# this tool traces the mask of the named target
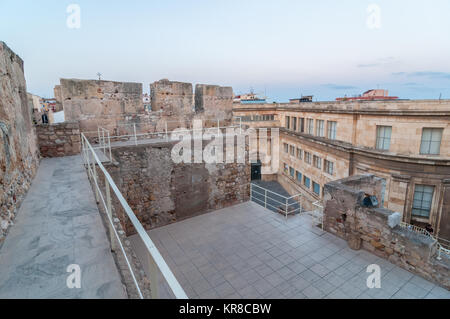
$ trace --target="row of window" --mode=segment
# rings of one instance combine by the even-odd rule
[[[295,147],[295,146],[284,143],[284,153],[288,153],[292,156],[296,156],[298,160],[304,160],[307,164],[311,165],[311,164],[318,169],[322,170],[322,158],[316,155],[313,155],[309,152]],[[323,168],[325,172],[331,175],[335,174],[334,173],[334,163],[325,159],[324,162]]]
[[[284,171],[285,173],[290,175],[290,177],[294,179],[299,183],[305,186],[306,188],[311,190],[311,184],[312,186],[312,190],[316,195],[320,196],[321,194],[321,188],[320,184],[316,183],[315,181],[311,181],[311,179],[305,175],[304,175],[300,172],[289,166],[285,163],[284,166]]]
[[[420,154],[427,155],[440,155],[440,148],[442,137],[443,132],[443,128],[423,128],[421,142],[420,150]],[[388,151],[390,149],[392,130],[392,126],[377,126],[376,149],[380,150],[384,150]]]
[[[286,116],[285,119],[286,123],[285,124],[286,129],[292,130],[297,132],[310,134],[311,135],[315,135],[319,137],[325,137],[325,132],[327,138],[334,140],[336,139],[337,131],[337,121],[326,121],[326,131],[325,128],[325,120],[316,120],[316,124],[314,127],[314,119],[306,119],[306,126],[305,123],[305,118],[301,118]]]
[[[253,114],[255,115],[243,116],[241,117],[242,121],[246,122],[257,121],[274,121],[275,119],[275,115],[259,115]]]

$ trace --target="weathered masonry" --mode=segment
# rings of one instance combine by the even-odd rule
[[[138,132],[158,132],[166,129],[171,130],[182,127],[190,128],[194,119],[203,119],[206,126],[217,126],[217,120],[221,120],[223,125],[231,123],[233,94],[232,88],[212,85],[197,85],[194,94],[192,84],[167,80],[165,79],[150,84],[151,96],[151,111],[144,109],[142,94],[143,90],[142,83],[70,79],[61,79],[60,84],[55,87],[56,104],[61,104],[64,110],[66,121],[78,121],[82,132],[95,132],[99,126],[107,129],[114,135],[118,136],[133,133],[134,129]]]
[[[0,245],[3,241],[6,232],[13,221],[17,210],[23,198],[26,193],[35,174],[39,163],[39,155],[35,130],[32,124],[31,111],[28,105],[26,84],[24,74],[24,65],[22,59],[18,56],[4,43],[0,41],[0,165]]]
[[[61,157],[81,154],[80,153],[81,147],[79,123],[77,122],[66,122],[58,124],[41,124],[36,126],[39,144],[39,149],[42,157]]]
[[[352,177],[325,184],[324,209],[323,221],[325,230],[348,241],[349,246],[356,250],[363,248],[378,256],[388,259],[392,263],[445,287],[450,290],[450,254],[439,252],[441,248],[434,238],[427,234],[415,232],[411,226],[400,224],[400,215],[398,219],[393,211],[383,208],[370,208],[365,206],[363,202],[365,193],[373,194],[380,198],[383,186],[382,179],[371,175],[356,175]]]
[[[235,161],[231,163],[216,164],[198,163],[174,163],[171,157],[172,150],[175,142],[154,142],[135,146],[112,147],[112,153],[115,163],[106,166],[121,192],[144,227],[149,230],[204,213],[248,201],[250,185],[250,167],[248,163],[240,164]],[[119,209],[117,213],[128,235],[133,233],[133,227],[120,209],[120,205],[114,205]]]
[[[430,223],[436,237],[450,241],[450,156],[450,100],[398,100],[394,101],[345,101],[249,105],[233,104],[233,116],[241,117],[244,123],[254,127],[280,127],[280,165],[278,175],[279,182],[292,194],[301,192],[309,202],[322,201],[324,192],[323,188],[326,183],[358,174],[373,174],[382,178],[383,190],[380,200],[383,207],[401,213],[404,221],[423,227]]]

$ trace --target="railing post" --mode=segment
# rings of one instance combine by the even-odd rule
[[[95,192],[95,196],[97,204],[100,202],[99,191],[97,185],[98,185],[97,178],[97,173],[96,168],[95,159],[93,159],[92,166],[94,182]]]
[[[218,133],[218,137],[220,134],[220,120],[217,120]]]
[[[103,144],[103,151],[106,157],[106,148],[105,135],[105,131],[103,128],[102,132]]]
[[[253,191],[253,186],[251,182],[250,185],[250,201],[253,201],[252,193]]]
[[[149,273],[151,296],[152,299],[159,299],[159,282],[158,269],[149,251],[148,253]]]
[[[114,228],[112,212],[112,203],[111,199],[110,184],[105,174],[105,187],[106,199],[107,213],[109,217],[110,221],[109,226],[110,238],[111,246],[111,250],[114,251],[116,250],[116,246],[114,232]]]
[[[265,207],[267,210],[267,190],[265,190]]]
[[[288,198],[285,199],[286,203],[286,212],[285,210],[286,214],[285,216],[286,218],[287,221],[288,213]]]
[[[134,130],[135,144],[136,146],[137,144],[137,138],[136,129],[136,125],[134,122],[133,126]]]
[[[168,129],[167,120],[165,123],[165,129],[166,141],[168,141],[169,140],[168,135]]]
[[[110,133],[108,130],[108,140],[109,154],[110,162],[112,162],[112,157],[111,146],[111,142]]]

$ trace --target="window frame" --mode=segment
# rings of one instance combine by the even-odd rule
[[[317,121],[316,119],[316,136],[320,137],[324,137],[324,125],[325,121],[323,120],[318,119]]]
[[[375,148],[378,150],[384,151],[388,151],[390,150],[392,135],[392,126],[384,125],[377,125],[376,128],[376,135]],[[387,138],[386,131],[389,127],[389,138]],[[381,129],[383,134],[381,137]],[[387,143],[387,147],[386,149],[386,145]]]
[[[337,121],[327,121],[327,138],[331,140],[336,140],[337,132]]]
[[[321,185],[317,183],[314,181],[312,181],[312,187],[313,193],[319,196],[321,195]],[[319,191],[317,193],[315,187],[317,186]]]
[[[411,218],[424,219],[429,220],[431,217],[432,209],[435,195],[436,187],[435,185],[415,184],[414,189],[413,199],[411,209]],[[430,200],[424,202],[429,202],[429,207],[423,206],[424,200],[424,195],[426,194],[430,195]],[[415,210],[420,211],[427,211],[427,215],[425,214],[420,214],[414,213]],[[426,189],[430,190],[431,188],[431,193],[425,191]],[[421,192],[420,199],[418,199],[419,195]],[[421,189],[421,191],[418,190]],[[417,203],[420,202],[420,204]]]
[[[421,142],[419,151],[421,155],[440,155],[440,150],[442,143],[442,138],[444,129],[442,128],[436,128],[424,127],[422,130]],[[433,141],[433,137],[435,132],[439,132],[439,143],[437,147],[437,152],[435,153],[431,151],[432,145],[432,143],[437,143],[437,141]],[[430,130],[430,140],[424,140],[425,132],[426,130]],[[424,143],[428,143],[428,151],[423,153],[423,149],[425,145]]]

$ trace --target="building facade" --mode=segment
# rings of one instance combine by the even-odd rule
[[[430,223],[435,236],[450,240],[450,100],[385,100],[383,101],[347,101],[277,104],[266,104],[247,106],[234,104],[234,116],[241,118],[243,122],[251,127],[280,127],[280,164],[277,180],[291,193],[302,193],[308,202],[320,201],[323,195],[323,186],[328,182],[358,174],[373,174],[383,179],[383,190],[380,204],[384,207],[403,214],[404,221],[424,227]]]

